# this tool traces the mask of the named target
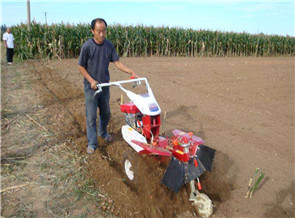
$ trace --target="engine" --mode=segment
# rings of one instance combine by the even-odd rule
[[[152,116],[147,115],[143,115],[134,103],[130,102],[121,105],[121,112],[125,113],[125,119],[127,124],[131,127],[139,132],[146,137],[147,141],[149,142],[153,141],[154,142],[158,141],[159,134],[160,130],[160,123],[161,123],[160,119],[160,115]]]

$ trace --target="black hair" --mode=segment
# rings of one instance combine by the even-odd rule
[[[107,28],[107,24],[105,20],[101,18],[95,18],[97,19],[93,19],[91,23],[91,29],[94,30],[96,22],[103,22]]]

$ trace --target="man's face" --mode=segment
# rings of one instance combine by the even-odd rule
[[[102,22],[96,22],[94,30],[91,29],[92,32],[94,36],[94,38],[98,44],[102,44],[106,36],[106,27],[104,23]]]
[[[7,33],[10,33],[11,32],[10,28],[7,28]]]

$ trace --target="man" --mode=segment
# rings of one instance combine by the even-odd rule
[[[105,20],[98,17],[91,22],[91,31],[94,37],[86,41],[82,46],[79,59],[79,69],[84,78],[84,92],[86,103],[86,117],[87,139],[88,143],[87,152],[89,154],[93,154],[98,145],[97,138],[97,134],[108,142],[112,140],[112,138],[107,132],[107,128],[110,117],[109,99],[110,99],[109,87],[104,87],[102,92],[94,96],[95,91],[98,83],[106,83],[110,81],[109,69],[109,62],[113,62],[118,69],[129,74],[134,77],[138,76],[130,69],[121,63],[113,45],[110,41],[106,39],[106,32],[107,24]],[[99,123],[98,134],[97,131],[96,124],[97,114],[97,108],[99,108]]]
[[[10,28],[7,28],[7,30],[3,35],[3,39],[5,44],[6,50],[6,55],[8,64],[10,64],[11,65],[13,61],[14,50],[14,46],[15,47],[13,34],[11,32]]]

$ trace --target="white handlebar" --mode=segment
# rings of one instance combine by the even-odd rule
[[[136,83],[136,85],[140,85],[141,83],[141,81],[145,81],[148,88],[149,88],[149,85],[147,79],[143,77],[144,78],[139,78],[135,79],[125,80],[113,82],[97,84],[97,86],[98,90],[94,93],[94,96],[101,92],[103,87],[113,86],[117,86],[123,90],[125,91],[125,90],[122,86],[121,84],[132,83]]]

